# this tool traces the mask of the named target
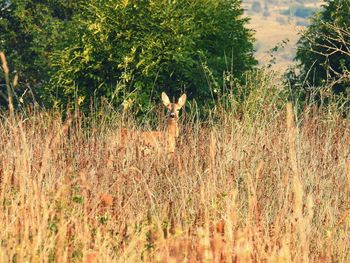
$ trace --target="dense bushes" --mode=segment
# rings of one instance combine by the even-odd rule
[[[33,94],[36,99],[40,98],[47,106],[64,105],[69,98],[86,107],[92,98],[106,97],[116,106],[134,107],[144,112],[148,110],[153,99],[163,90],[175,96],[183,89],[202,105],[232,88],[231,82],[238,83],[235,78],[242,78],[244,72],[252,68],[257,63],[253,57],[252,32],[244,27],[249,19],[242,18],[243,11],[239,0],[213,0],[177,1],[153,0],[133,1],[89,0],[85,1],[75,0],[68,1],[52,0],[35,1],[31,0],[0,1],[0,49],[6,53],[11,69],[19,72],[19,84],[15,90],[21,100],[23,94]],[[296,72],[289,72],[289,79],[294,86],[313,87],[330,84],[335,91],[344,91],[349,83],[350,51],[350,14],[349,2],[344,0],[327,1],[321,12],[313,17],[311,24],[303,34],[299,42],[296,59],[299,63]]]
[[[296,58],[299,62],[299,69],[300,73],[297,74],[297,82],[304,83],[311,87],[318,86],[325,84],[331,84],[335,92],[345,91],[346,87],[348,87],[350,82],[348,69],[350,68],[350,33],[349,29],[350,25],[350,2],[346,0],[336,0],[334,1],[327,1],[323,10],[312,19],[311,24],[303,34],[298,43],[297,54]]]
[[[78,6],[77,1],[63,1],[57,0],[53,1],[47,0],[40,1],[20,0],[12,0],[10,1],[0,1],[0,37],[0,50],[6,53],[11,69],[19,72],[21,85],[26,88],[31,87],[34,92],[45,99],[42,88],[49,80],[49,75],[51,67],[50,62],[50,55],[62,45],[65,41],[64,36],[62,33],[65,29],[66,25],[71,19]]]
[[[221,88],[222,73],[227,70],[237,77],[257,63],[253,57],[252,32],[245,27],[247,19],[241,17],[243,12],[240,0],[223,0],[169,1],[161,0],[123,1],[97,0],[61,2],[57,0],[53,1],[43,1],[13,0],[5,13],[0,15],[1,30],[5,32],[0,47],[5,50],[13,63],[13,67],[20,71],[22,81],[40,88],[42,97],[51,105],[64,102],[69,97],[77,98],[80,103],[88,103],[91,96],[105,96],[113,99],[117,106],[126,101],[145,109],[151,95],[163,90],[175,95],[182,88],[203,104],[214,95],[211,91],[217,91]],[[60,16],[56,9],[67,11]],[[19,31],[14,27],[20,24]]]
[[[118,104],[126,98],[121,94],[129,94],[134,91],[130,101],[145,107],[149,101],[150,94],[164,90],[172,94],[176,93],[185,88],[189,94],[194,95],[198,100],[203,102],[212,96],[204,73],[210,73],[210,77],[214,77],[214,83],[220,80],[223,72],[230,66],[230,59],[234,61],[232,70],[236,77],[256,63],[252,55],[251,33],[243,27],[246,20],[239,17],[242,13],[239,1],[224,0],[220,1],[205,0],[197,1],[131,1],[124,3],[120,1],[91,1],[78,19],[79,23],[76,34],[81,36],[73,41],[60,53],[55,53],[57,71],[53,74],[52,84],[54,88],[71,95],[78,90],[78,96],[84,97],[94,92],[98,95],[107,95],[119,99]]]

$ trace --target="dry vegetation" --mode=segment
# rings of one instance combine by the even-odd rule
[[[176,151],[169,155],[155,151],[145,155],[132,140],[126,150],[121,151],[116,132],[127,123],[130,127],[130,119],[113,111],[106,106],[86,117],[79,112],[63,117],[60,113],[33,109],[12,116],[7,114],[1,116],[0,137],[0,226],[0,262],[271,262],[349,262],[350,163],[349,159],[350,121],[332,108],[309,106],[296,115],[292,105],[286,102],[283,88],[270,72],[263,72],[251,76],[244,87],[235,86],[235,93],[245,91],[246,99],[240,104],[230,94],[210,112],[207,121],[199,121],[194,103],[188,105]]]

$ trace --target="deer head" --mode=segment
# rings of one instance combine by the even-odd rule
[[[177,103],[171,103],[169,99],[169,98],[165,92],[162,92],[162,101],[165,107],[167,108],[168,112],[167,114],[168,118],[169,119],[178,120],[178,117],[179,111],[184,105],[186,101],[187,96],[184,94],[180,97]]]

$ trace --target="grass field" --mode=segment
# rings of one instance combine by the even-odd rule
[[[350,192],[350,122],[335,107],[309,106],[298,110],[286,101],[286,90],[272,71],[250,74],[244,87],[234,86],[235,94],[244,92],[245,100],[240,103],[232,93],[211,109],[208,119],[200,120],[194,104],[189,101],[181,122],[181,132],[175,153],[169,155],[161,151],[151,151],[145,156],[135,141],[129,141],[126,151],[117,139],[119,130],[125,126],[141,130],[144,126],[134,124],[133,117],[118,113],[105,106],[88,117],[77,111],[64,117],[59,112],[29,109],[13,116],[1,115],[0,138],[0,226],[0,262],[273,262],[349,262]],[[165,122],[159,119],[160,127]]]

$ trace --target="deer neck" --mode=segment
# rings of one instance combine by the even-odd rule
[[[177,119],[173,119],[169,118],[168,120],[167,133],[167,137],[168,151],[172,153],[175,152],[176,144],[176,137],[178,137],[179,133]]]
[[[177,119],[173,118],[174,119],[170,118],[168,120],[167,133],[169,137],[175,138],[179,136],[179,131],[178,126]]]

